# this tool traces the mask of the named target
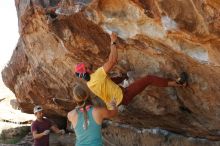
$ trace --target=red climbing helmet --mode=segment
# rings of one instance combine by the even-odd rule
[[[86,73],[86,68],[84,63],[80,63],[76,65],[75,68],[75,73],[83,74]]]

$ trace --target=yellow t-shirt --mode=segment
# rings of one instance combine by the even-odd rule
[[[123,97],[123,94],[121,88],[110,79],[106,73],[103,67],[99,67],[95,72],[90,75],[90,81],[87,82],[87,84],[90,89],[94,94],[102,99],[106,104],[108,108],[109,109],[110,109],[109,104],[113,99],[115,99],[118,106],[121,102]]]

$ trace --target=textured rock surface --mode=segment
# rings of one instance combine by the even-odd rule
[[[31,113],[34,105],[38,104],[42,104],[48,116],[53,117],[65,117],[67,112],[71,110],[76,105],[72,102],[54,102],[53,97],[60,98],[67,101],[71,101],[72,93],[71,88],[77,80],[73,75],[73,67],[77,62],[86,61],[93,63],[95,68],[101,66],[106,60],[109,54],[109,50],[110,40],[108,32],[113,31],[117,32],[120,38],[118,50],[119,54],[118,65],[114,68],[113,72],[124,72],[133,69],[139,78],[145,74],[154,74],[165,77],[172,78],[176,78],[181,71],[187,71],[190,76],[189,88],[163,88],[149,87],[132,101],[134,102],[114,121],[122,123],[126,123],[137,128],[147,128],[158,127],[188,136],[207,138],[213,140],[220,140],[220,92],[219,88],[220,78],[220,53],[219,49],[220,45],[220,0],[104,0],[97,1],[84,0],[85,4],[80,11],[81,5],[74,5],[73,1],[61,2],[60,9],[57,9],[57,17],[49,13],[49,8],[55,6],[60,0],[14,0],[18,11],[20,39],[9,63],[2,73],[4,83],[14,92],[21,107],[24,112]]]
[[[172,133],[158,128],[148,129],[138,129],[129,125],[123,125],[116,123],[110,124],[112,125],[107,128],[103,129],[103,137],[106,146],[110,146],[114,145],[118,146],[122,145],[131,146],[139,146],[137,145],[144,146],[161,146],[159,145],[166,146],[219,146],[220,142],[218,141],[212,142],[205,139],[194,138],[190,137],[185,137],[181,135]]]

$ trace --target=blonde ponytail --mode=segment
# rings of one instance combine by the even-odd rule
[[[78,106],[75,108],[78,109],[83,108],[84,124],[84,129],[86,130],[88,127],[88,116],[86,108],[86,106],[88,103],[87,104],[88,95],[87,91],[80,85],[76,85],[73,90],[73,92],[74,98],[77,103]]]

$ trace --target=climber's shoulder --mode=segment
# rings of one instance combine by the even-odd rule
[[[67,116],[70,121],[74,119],[75,117],[76,119],[77,114],[76,109],[71,110],[73,111],[68,112]]]

